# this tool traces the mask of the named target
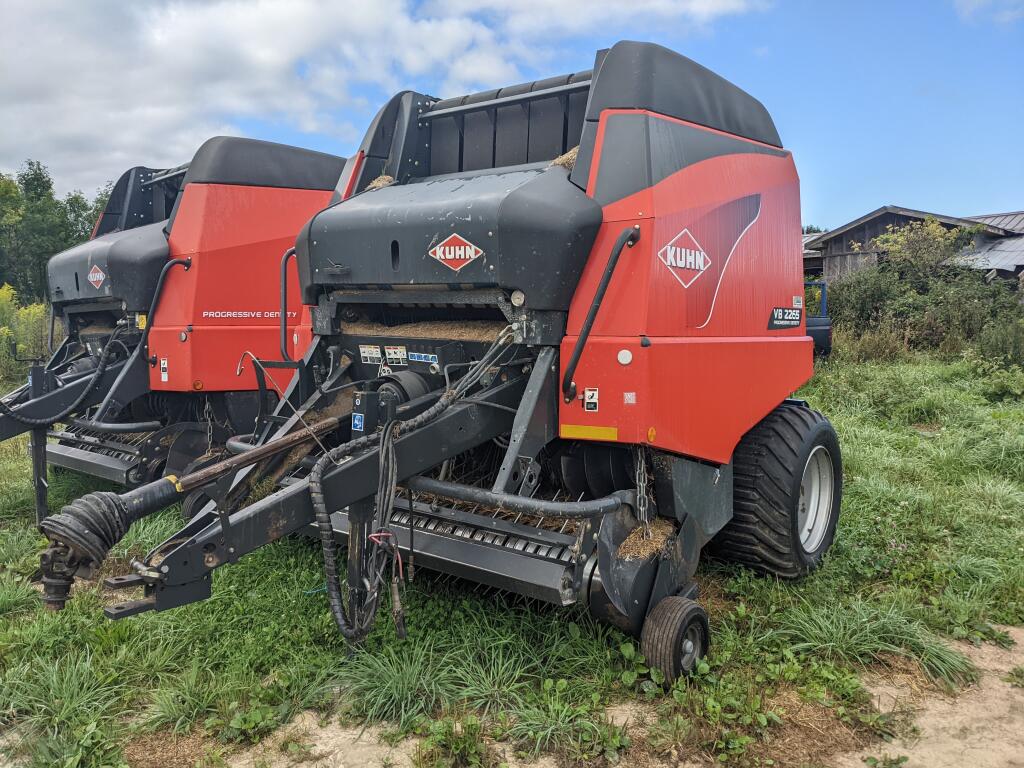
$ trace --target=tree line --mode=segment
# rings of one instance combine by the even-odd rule
[[[88,239],[109,197],[111,184],[99,189],[91,199],[77,190],[60,197],[55,194],[53,180],[47,167],[39,161],[29,159],[15,175],[0,174],[0,286],[7,284],[13,287],[22,303],[45,300],[46,294],[46,263],[51,256]]]

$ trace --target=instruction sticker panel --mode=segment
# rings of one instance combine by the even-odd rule
[[[384,362],[380,347],[375,345],[359,345],[359,352],[361,361],[365,364],[380,365]]]
[[[408,364],[408,356],[405,346],[386,346],[384,347],[387,364],[393,366],[404,366]]]
[[[435,354],[420,353],[416,352],[412,352],[408,354],[408,359],[414,362],[418,362],[436,364],[438,363],[438,356]]]

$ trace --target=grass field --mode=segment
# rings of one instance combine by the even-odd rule
[[[28,462],[21,442],[0,444],[0,718],[11,759],[33,766],[122,766],[122,747],[145,733],[201,732],[209,738],[205,765],[218,765],[235,745],[258,741],[302,710],[315,708],[331,718],[386,724],[386,736],[422,735],[416,759],[423,766],[498,765],[498,753],[554,753],[561,762],[653,764],[664,754],[741,765],[816,764],[836,734],[868,740],[907,726],[873,711],[859,677],[872,664],[914,670],[938,685],[956,687],[970,681],[975,670],[945,639],[1006,643],[994,624],[1024,624],[1024,403],[1000,399],[1000,386],[966,362],[919,361],[888,364],[826,363],[800,395],[831,418],[841,438],[846,472],[843,513],[835,545],[823,568],[800,584],[778,583],[723,564],[704,563],[698,576],[712,620],[712,652],[695,677],[664,691],[652,680],[634,642],[589,620],[584,612],[539,606],[420,572],[406,596],[409,639],[399,643],[386,616],[363,650],[352,652],[337,635],[328,612],[318,551],[306,540],[283,540],[217,572],[212,600],[178,610],[112,623],[101,618],[104,595],[97,587],[80,587],[64,613],[45,613],[29,580],[41,542],[31,525]],[[176,510],[137,525],[116,553],[120,565],[178,527]],[[642,739],[631,738],[605,715],[607,707],[632,701],[647,720]],[[52,481],[55,506],[91,487],[83,479],[60,476]],[[791,719],[795,703],[818,718],[813,731]]]

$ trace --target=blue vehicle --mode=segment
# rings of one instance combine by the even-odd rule
[[[832,323],[827,311],[827,284],[823,281],[806,281],[805,286],[805,298],[809,289],[820,288],[820,302],[817,314],[811,315],[809,306],[806,318],[806,325],[807,333],[814,340],[814,351],[816,356],[828,356],[832,349]]]

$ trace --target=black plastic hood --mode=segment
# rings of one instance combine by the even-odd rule
[[[312,303],[318,290],[418,286],[446,286],[456,292],[469,288],[498,288],[508,292],[523,290],[527,309],[566,311],[602,220],[601,207],[568,181],[565,169],[542,164],[435,177],[364,192],[321,212],[303,229],[297,240],[297,254],[304,301]],[[452,293],[452,303],[458,303],[458,293]]]
[[[169,255],[167,236],[164,230],[166,220],[123,231],[111,232],[57,254],[50,259],[47,265],[49,300],[58,307],[72,303],[114,299],[124,302],[128,311],[148,311],[160,272]]]

